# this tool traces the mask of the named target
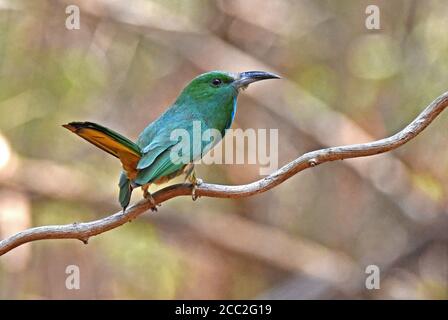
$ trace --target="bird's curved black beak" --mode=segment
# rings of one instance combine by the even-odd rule
[[[249,84],[257,81],[269,79],[280,79],[280,76],[276,75],[272,73],[261,71],[246,71],[248,72],[243,72],[238,74],[233,84],[237,89],[243,88],[243,89],[247,87]]]

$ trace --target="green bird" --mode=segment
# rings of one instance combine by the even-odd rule
[[[184,89],[172,105],[157,119],[146,127],[135,142],[112,130],[92,122],[72,122],[63,126],[103,150],[116,157],[121,161],[123,169],[119,181],[119,201],[124,211],[129,204],[133,189],[141,187],[143,191],[143,196],[148,199],[154,204],[153,209],[156,210],[155,202],[148,190],[150,185],[163,183],[183,173],[187,174],[185,178],[193,184],[192,196],[195,200],[195,187],[202,182],[195,175],[193,162],[203,157],[225,134],[226,130],[230,128],[235,116],[237,105],[237,99],[239,92],[253,82],[268,79],[277,79],[281,77],[271,73],[259,71],[251,71],[239,73],[212,71],[200,75],[192,80]],[[200,141],[199,145],[190,139],[173,138],[173,133],[180,129],[194,137],[195,124],[199,124],[202,132],[208,129],[216,130],[222,135],[210,142]],[[183,161],[173,161],[174,152]]]

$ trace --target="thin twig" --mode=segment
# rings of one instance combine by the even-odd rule
[[[427,127],[448,105],[448,91],[429,104],[418,116],[415,120],[398,133],[390,137],[368,143],[350,145],[323,149],[307,153],[287,164],[269,176],[249,184],[244,185],[232,186],[203,183],[197,187],[196,192],[198,196],[221,198],[241,198],[264,192],[273,188],[299,172],[326,162],[351,158],[364,157],[387,152],[397,148],[411,140]],[[44,226],[32,228],[18,233],[10,237],[0,241],[0,256],[16,247],[28,242],[46,239],[77,239],[87,243],[89,238],[115,228],[134,219],[151,208],[151,203],[146,200],[142,200],[130,207],[124,212],[119,212],[102,219],[84,223],[76,223],[65,225]],[[174,197],[191,195],[192,188],[191,184],[176,184],[162,189],[152,195],[158,205]]]

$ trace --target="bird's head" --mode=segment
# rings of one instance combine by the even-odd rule
[[[250,71],[238,73],[234,73],[219,71],[212,71],[200,75],[191,81],[182,92],[179,98],[188,98],[196,101],[219,100],[226,100],[236,97],[241,89],[245,89],[250,84],[261,80],[272,79],[279,79],[280,77],[272,73],[260,71]]]

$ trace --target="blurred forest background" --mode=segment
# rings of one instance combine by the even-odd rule
[[[119,211],[117,181],[120,170],[119,162],[59,126],[73,120],[92,120],[114,129],[133,139],[173,101],[185,84],[199,73],[212,70],[244,71],[265,70],[281,74],[285,79],[254,84],[240,96],[234,128],[279,128],[279,165],[286,163],[306,152],[328,146],[365,142],[393,134],[412,120],[427,104],[448,89],[448,1],[317,1],[253,0],[241,1],[125,0],[35,1],[0,0],[0,238],[33,226],[90,221]],[[157,213],[148,213],[130,223],[93,238],[87,246],[75,240],[45,240],[20,247],[0,257],[0,299],[112,298],[137,299],[283,298],[448,299],[448,162],[447,133],[448,117],[445,111],[425,132],[399,150],[378,156],[329,163],[301,173],[271,191],[250,198],[233,200],[181,197],[164,203]],[[257,165],[200,165],[197,174],[209,183],[244,184],[260,178]],[[365,267],[374,263],[381,268],[381,290],[365,289]],[[80,6],[81,30],[66,30],[66,6],[71,4]],[[66,266],[79,265],[81,274],[81,290],[66,290]],[[366,7],[371,4],[379,5],[381,30],[369,30],[365,27]],[[142,198],[137,190],[132,201]]]

